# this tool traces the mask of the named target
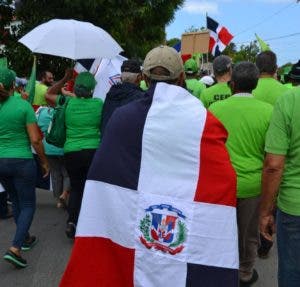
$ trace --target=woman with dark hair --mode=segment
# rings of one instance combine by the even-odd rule
[[[40,159],[45,176],[47,176],[49,172],[48,162],[45,155],[41,138],[37,127],[35,114],[33,109],[27,101],[13,96],[15,76],[15,72],[3,67],[0,71],[0,182],[9,194],[12,204],[14,218],[17,228],[12,244],[4,256],[5,260],[20,268],[26,267],[27,263],[25,259],[21,257],[20,250],[29,250],[37,241],[36,236],[29,236],[29,230],[34,216],[36,201],[35,194],[36,172],[36,165],[32,154],[31,147],[32,145]]]
[[[94,154],[100,143],[100,126],[103,103],[102,99],[92,98],[94,89],[96,85],[96,81],[93,75],[88,72],[82,72],[75,78],[74,92],[75,96],[71,96],[67,104],[65,115],[66,137],[66,141],[64,145],[66,168],[70,178],[71,188],[68,205],[68,212],[69,216],[67,222],[66,235],[70,238],[74,238],[83,195],[84,187],[88,171],[93,158]],[[46,95],[46,99],[49,104],[56,105],[61,99],[61,91],[67,81],[72,78],[72,70],[67,70],[64,78],[59,81],[49,89]]]

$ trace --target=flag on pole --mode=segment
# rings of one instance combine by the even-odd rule
[[[150,287],[157,286],[172,287],[199,286],[238,287],[238,253],[236,211],[236,176],[225,147],[227,132],[220,122],[211,114],[205,110],[202,104],[187,91],[180,87],[159,82],[155,87],[149,89],[146,97],[116,110],[108,123],[109,127],[93,160],[86,183],[74,245],[69,263],[59,287],[115,286],[130,287],[137,286]]]
[[[207,16],[207,28],[210,32],[209,50],[212,55],[215,56],[219,56],[221,53],[223,51],[233,38],[233,36],[228,30],[228,29],[223,26],[222,26],[217,22],[211,18]]]
[[[36,76],[36,56],[33,56],[33,64],[31,74],[29,79],[25,88],[25,90],[28,95],[28,100],[30,104],[32,104],[34,99],[35,94]]]
[[[271,50],[268,44],[265,42],[255,33],[255,36],[259,44],[260,48],[262,52],[265,51],[269,51]]]
[[[102,98],[100,99],[105,100],[106,95],[109,90],[111,86],[121,82],[121,68],[123,61],[128,59],[118,54],[115,58],[111,59],[102,59],[96,74],[95,73],[95,78],[97,82],[97,84],[94,91],[93,97]]]

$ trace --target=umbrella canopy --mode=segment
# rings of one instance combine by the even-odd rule
[[[75,60],[79,59],[104,58],[113,58],[123,50],[118,43],[104,30],[88,22],[71,20],[54,19],[38,26],[21,38],[19,41],[30,49],[32,52],[64,57]]]

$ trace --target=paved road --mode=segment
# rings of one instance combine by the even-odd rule
[[[37,209],[31,230],[39,239],[39,243],[30,251],[23,254],[30,265],[26,268],[21,270],[17,270],[0,258],[0,287],[54,287],[58,286],[59,281],[66,265],[72,246],[72,242],[65,236],[64,231],[66,219],[66,213],[62,210],[57,209],[51,193],[43,190],[38,190],[37,195]],[[258,260],[257,265],[257,269],[260,275],[260,280],[252,287],[276,287],[276,264],[275,251],[273,248],[270,258],[266,260]],[[4,254],[14,233],[15,227],[12,219],[0,221],[0,255]]]

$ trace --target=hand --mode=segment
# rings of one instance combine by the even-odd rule
[[[275,233],[275,223],[274,216],[271,214],[267,215],[260,216],[259,227],[260,225],[260,232],[267,240],[272,241],[273,241],[272,235]]]
[[[22,99],[27,100],[29,96],[27,92],[21,91],[21,95]]]
[[[67,81],[71,80],[72,78],[73,80],[73,69],[71,68],[67,68],[65,71],[64,79]]]
[[[44,162],[40,164],[42,165],[41,166],[43,171],[43,178],[45,178],[49,175],[50,171],[49,165],[48,162]]]
[[[66,96],[70,96],[75,97],[75,94],[69,91],[64,88],[62,88],[61,91],[62,94]]]

